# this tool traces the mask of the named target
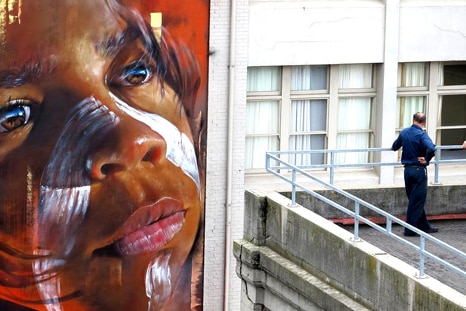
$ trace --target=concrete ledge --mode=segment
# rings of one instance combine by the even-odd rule
[[[238,261],[237,273],[250,287],[255,286],[262,291],[261,299],[267,296],[264,292],[277,297],[291,305],[307,310],[317,310],[312,305],[328,310],[361,310],[362,305],[369,310],[466,310],[466,296],[430,277],[420,279],[415,277],[418,270],[364,241],[356,242],[352,241],[352,234],[306,208],[300,206],[290,207],[291,201],[278,193],[258,193],[246,192],[245,217],[245,241],[259,241],[265,245],[253,246],[243,240],[235,242],[235,255]],[[328,309],[327,304],[334,300],[335,295],[349,297],[358,307],[351,308],[351,303],[343,303]],[[297,305],[295,295],[311,301],[308,308]],[[270,310],[285,310],[271,305]],[[258,208],[266,209],[259,212]]]
[[[466,207],[463,203],[466,195],[466,186],[462,185],[434,185],[430,184],[428,188],[428,194],[425,209],[430,219],[455,218],[466,218]],[[343,189],[347,192],[403,220],[406,213],[407,199],[404,187],[387,187],[385,188],[355,188]],[[341,212],[307,193],[299,190],[296,194],[296,202],[323,217],[337,222],[346,223],[349,216],[345,213]],[[339,194],[331,190],[316,190],[315,192],[322,195],[340,205],[354,211],[354,202]],[[361,207],[361,215],[368,217],[373,217],[374,222],[379,223],[384,221],[384,218],[377,219],[377,214],[365,208]],[[291,192],[280,192],[288,198],[291,198]]]
[[[297,265],[276,253],[268,247],[258,246],[244,240],[240,240],[235,243],[235,257],[241,258],[240,262],[237,267],[237,273],[248,287],[248,299],[256,302],[270,310],[321,310],[344,311],[357,310],[364,311],[369,310],[354,300],[315,277]],[[257,288],[261,288],[261,295],[256,295]],[[257,299],[250,299],[252,295]]]

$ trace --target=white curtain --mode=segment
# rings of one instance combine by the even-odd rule
[[[371,109],[371,98],[342,98],[339,100],[338,113],[338,120],[337,149],[355,149],[370,148],[370,133],[366,130],[370,129]],[[368,152],[350,152],[348,153],[338,153],[335,158],[337,163],[366,163],[368,160]]]
[[[354,97],[350,98],[340,98],[338,106],[337,145],[337,149],[358,149],[370,147],[370,136],[372,107],[371,103],[372,99],[368,97]],[[351,65],[340,65],[340,89],[368,88],[372,87],[372,64],[353,64]],[[366,163],[368,160],[368,152],[352,152],[350,153],[338,153],[335,158],[336,163]]]
[[[410,126],[412,123],[413,114],[417,112],[425,112],[426,96],[405,96],[397,98],[397,115],[398,115],[396,127],[401,129]],[[403,63],[398,65],[398,87],[419,87],[426,86],[426,63]]]
[[[327,101],[323,99],[321,100],[293,100],[291,103],[290,125],[289,150],[295,151],[299,151],[325,148],[325,134],[312,133],[316,131],[326,131],[327,109]],[[291,74],[291,91],[303,91],[324,90],[328,89],[328,66],[298,66],[292,67]],[[290,161],[297,165],[323,164],[324,160],[324,154],[298,154],[290,157]]]
[[[416,87],[425,86],[426,80],[426,63],[402,63],[404,64],[399,64],[398,69],[398,87]]]
[[[279,91],[281,83],[281,76],[280,67],[248,67],[247,90],[248,92],[273,91]]]
[[[246,154],[245,169],[261,168],[265,168],[265,151],[275,151],[279,149],[279,140],[278,136],[279,130],[279,101],[268,101],[248,101],[246,107],[247,111],[246,126]],[[248,92],[266,92],[279,91],[281,86],[281,67],[249,67],[248,71],[247,88]]]
[[[327,78],[328,66],[296,66],[292,67],[291,78],[291,91],[308,90],[323,90],[327,89]]]
[[[407,127],[411,126],[412,122],[413,116],[416,112],[425,112],[425,104],[426,96],[410,96],[408,97],[401,97],[397,98],[397,110],[399,118],[398,118],[396,127],[401,129]]]
[[[291,126],[289,142],[289,150],[300,151],[304,150],[323,149],[325,148],[325,134],[312,134],[313,131],[326,131],[326,123],[327,101],[322,99],[323,100],[298,100],[292,101],[292,107],[290,125]],[[322,164],[324,159],[324,154],[300,154],[290,158],[290,161],[297,165],[301,165]]]
[[[340,65],[339,69],[340,73],[339,77],[340,77],[339,84],[341,89],[362,88],[372,88],[372,64],[352,64],[350,65]]]
[[[260,102],[248,102],[247,105],[246,144],[246,169],[259,168],[265,168],[265,151],[278,151],[278,132],[279,122],[278,101],[262,101]]]

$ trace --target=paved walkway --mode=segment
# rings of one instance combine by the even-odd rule
[[[360,238],[374,245],[388,253],[408,263],[419,270],[419,255],[416,250],[366,225],[361,225],[359,229],[359,234]],[[439,232],[432,235],[438,239],[449,244],[462,252],[466,253],[466,220],[442,220],[440,221],[431,221],[431,224],[439,228]],[[454,271],[438,263],[434,262],[430,258],[426,258],[424,272],[427,276],[435,278],[440,281],[458,291],[466,295],[466,278]],[[426,250],[466,271],[466,260],[460,258],[454,254],[430,242],[426,241]],[[420,237],[403,237],[403,227],[394,224],[392,232],[418,246],[420,242]],[[343,226],[348,230],[353,232],[353,226]]]

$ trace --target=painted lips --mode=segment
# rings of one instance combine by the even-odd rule
[[[125,223],[120,231],[122,238],[115,242],[116,248],[120,255],[127,256],[136,255],[145,253],[156,252],[169,242],[181,229],[184,223],[186,213],[181,202],[171,198],[164,198],[153,204],[139,208]]]

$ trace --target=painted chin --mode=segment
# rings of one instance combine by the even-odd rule
[[[185,222],[186,215],[186,211],[180,201],[170,198],[164,198],[154,204],[142,207],[136,210],[125,223],[117,235],[118,239],[113,243],[115,251],[121,256],[131,256],[157,252],[173,239],[178,232],[182,229]]]

